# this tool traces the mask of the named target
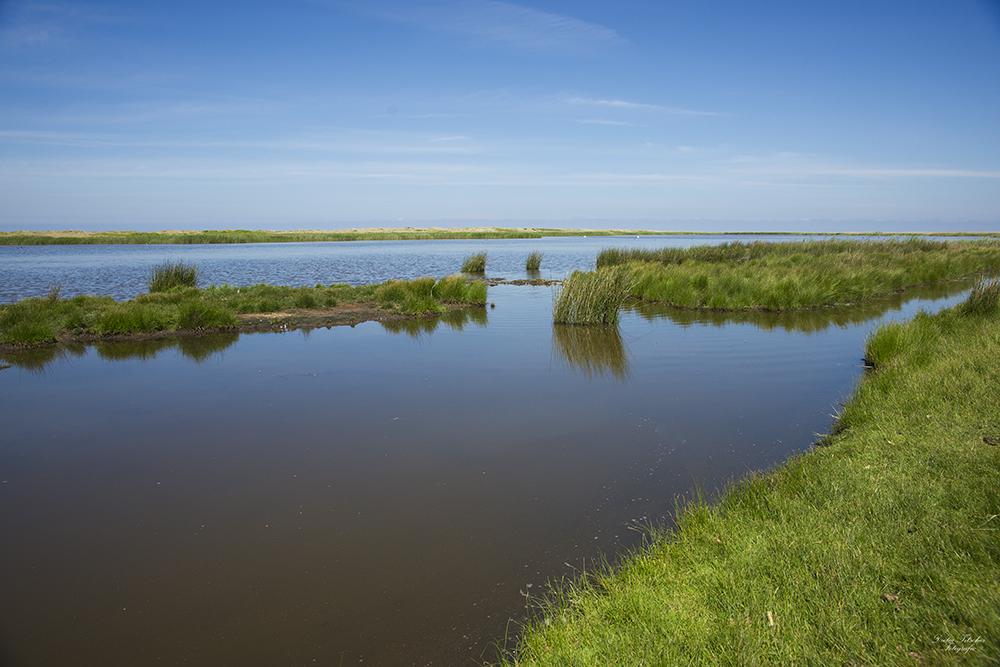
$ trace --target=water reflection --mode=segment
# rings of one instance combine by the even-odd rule
[[[435,332],[441,323],[455,331],[461,331],[470,324],[480,327],[486,327],[488,323],[488,317],[486,308],[469,308],[447,312],[437,317],[431,318],[422,318],[379,322],[385,330],[394,334],[406,334],[413,338],[420,338]]]
[[[82,356],[86,351],[86,345],[65,345],[45,347],[15,352],[0,352],[0,360],[11,367],[15,367],[28,373],[41,375],[50,364]]]
[[[844,328],[861,324],[880,318],[888,312],[901,310],[906,303],[917,300],[935,301],[955,296],[969,289],[975,284],[975,280],[959,280],[908,289],[904,292],[861,302],[852,305],[780,312],[756,311],[715,311],[700,309],[682,309],[663,304],[633,301],[623,306],[623,310],[634,312],[647,321],[665,319],[682,326],[705,324],[720,327],[736,323],[752,324],[766,331],[782,329],[788,332],[814,333],[833,327]]]
[[[230,333],[194,336],[158,338],[153,339],[122,341],[100,341],[92,345],[100,359],[109,361],[148,360],[155,359],[162,351],[176,349],[186,358],[199,365],[216,355],[220,354],[239,340],[239,334]],[[42,374],[50,364],[84,356],[89,345],[77,343],[13,352],[0,352],[0,360],[29,373]]]
[[[553,324],[552,331],[553,349],[570,368],[581,371],[590,381],[596,377],[604,378],[609,376],[622,383],[626,382],[630,376],[628,351],[618,326],[600,326]]]

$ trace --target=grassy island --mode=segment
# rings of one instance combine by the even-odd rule
[[[907,324],[890,324],[871,334],[865,352],[871,367],[823,444],[775,469],[737,482],[712,503],[699,498],[678,508],[675,530],[656,533],[647,549],[633,555],[619,571],[604,571],[555,586],[507,664],[520,666],[563,665],[1000,665],[1000,293],[1000,282],[983,283],[963,304],[935,315],[920,314]]]
[[[61,299],[61,287],[55,284],[46,297],[25,299],[17,303],[0,307],[0,347],[15,349],[68,341],[102,340],[111,337],[160,335],[175,332],[268,329],[305,320],[318,325],[441,313],[451,308],[486,304],[487,286],[483,281],[470,281],[460,274],[440,279],[424,278],[411,281],[393,280],[379,285],[351,286],[347,284],[317,285],[313,287],[291,287],[262,284],[246,287],[214,286],[198,289],[196,268],[169,263],[154,270],[149,281],[150,292],[123,303],[109,297],[79,295]]]
[[[993,239],[944,242],[914,237],[909,239],[872,241],[840,239],[799,242],[737,242],[718,245],[653,250],[629,249],[606,249],[597,256],[598,273],[617,267],[628,269],[633,285],[629,295],[643,300],[661,302],[684,308],[705,308],[719,310],[788,310],[854,303],[914,286],[1000,271],[1000,240]]]

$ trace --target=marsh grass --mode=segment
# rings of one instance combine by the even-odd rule
[[[598,254],[597,267],[626,266],[635,280],[632,296],[682,307],[727,310],[759,309],[776,311],[853,303],[915,286],[1000,270],[1000,244],[997,240],[942,242],[916,238],[902,241],[859,241],[843,240],[775,243],[753,242],[652,250],[607,249]]]
[[[179,261],[167,261],[155,266],[151,270],[147,285],[149,293],[165,292],[178,287],[184,287],[197,288],[199,281],[199,272],[196,266]]]
[[[970,315],[980,315],[995,314],[1000,308],[1000,279],[995,279],[984,280],[977,284],[961,307],[962,313]]]
[[[50,306],[54,306],[62,297],[63,289],[63,283],[60,281],[54,281],[50,283],[46,298]]]
[[[487,286],[483,281],[469,281],[463,276],[457,275],[441,279],[425,278],[413,281],[390,281],[382,285],[351,286],[343,283],[317,287],[290,287],[261,284],[247,287],[213,286],[203,289],[184,285],[140,295],[132,300],[119,303],[107,297],[76,296],[70,299],[51,298],[34,298],[0,307],[0,344],[21,347],[46,344],[68,336],[101,337],[179,330],[216,330],[239,326],[238,314],[268,313],[286,310],[332,308],[341,303],[377,303],[380,307],[406,314],[436,313],[446,310],[444,303],[481,305],[486,302]]]
[[[537,251],[533,251],[528,254],[526,261],[526,271],[539,271],[543,258],[542,253]]]
[[[632,555],[622,567],[555,585],[505,665],[892,665],[1000,665],[1000,474],[1000,448],[989,443],[1000,438],[1000,313],[962,306],[874,332],[865,352],[881,361],[864,376],[840,416],[838,432],[824,446],[795,457],[772,471],[752,474],[730,486],[714,502],[698,497],[678,504],[672,530],[659,532],[650,546]]]
[[[576,271],[564,280],[556,298],[553,308],[553,319],[556,324],[616,325],[619,319],[619,308],[628,296],[633,286],[633,279],[625,268],[613,267],[587,273]]]
[[[487,252],[480,252],[469,255],[464,258],[462,268],[462,273],[475,274],[484,274],[487,260]]]

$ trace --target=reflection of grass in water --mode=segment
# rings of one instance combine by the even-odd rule
[[[626,310],[634,312],[646,320],[666,319],[681,326],[704,324],[721,327],[731,324],[749,323],[768,331],[779,329],[810,333],[824,330],[832,326],[845,327],[861,324],[877,318],[892,310],[899,310],[907,303],[915,299],[927,299],[934,300],[956,295],[972,286],[973,281],[948,281],[934,285],[917,287],[898,293],[883,296],[848,305],[777,312],[756,310],[738,311],[716,311],[701,309],[678,308],[665,304],[652,302],[632,301],[622,307]]]
[[[85,354],[86,347],[82,345],[64,345],[62,346],[50,346],[28,349],[21,351],[0,353],[0,360],[30,374],[37,375],[43,374],[46,367],[55,362],[68,360],[72,357],[79,357]]]
[[[109,361],[145,360],[153,359],[164,349],[171,348],[176,345],[176,340],[171,338],[156,338],[152,339],[129,341],[102,341],[94,344],[95,350],[100,358]]]
[[[442,322],[453,330],[461,331],[470,323],[480,327],[487,327],[488,317],[486,308],[473,308],[446,312],[436,317],[379,322],[387,332],[398,334],[406,334],[414,338],[418,338],[433,333]]]
[[[435,331],[440,324],[440,318],[436,317],[432,318],[408,319],[407,320],[385,321],[380,322],[383,328],[390,333],[397,334],[406,334],[413,338],[418,339]]]
[[[220,353],[234,344],[239,340],[239,334],[230,333],[182,337],[177,339],[178,350],[188,359],[200,364],[211,357]]]
[[[91,344],[99,358],[107,361],[152,360],[162,351],[177,348],[182,355],[196,363],[200,363],[231,346],[239,339],[239,334],[229,333],[196,336],[172,337],[125,341],[101,341]],[[90,346],[78,343],[33,348],[12,352],[0,353],[0,359],[20,369],[33,373],[42,373],[46,367],[53,363],[84,355]]]
[[[571,368],[581,369],[588,379],[610,375],[620,381],[625,381],[630,377],[628,354],[624,341],[617,326],[589,326],[553,324],[553,348]]]

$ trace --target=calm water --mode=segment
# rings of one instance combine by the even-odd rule
[[[489,289],[495,308],[448,320],[294,332],[86,346],[7,358],[0,379],[4,426],[0,439],[0,665],[190,664],[195,665],[456,665],[495,657],[494,646],[515,631],[529,601],[552,579],[571,575],[603,556],[613,558],[641,541],[635,526],[663,519],[696,482],[711,491],[749,470],[766,468],[809,446],[857,381],[864,338],[880,319],[909,317],[920,308],[935,309],[956,302],[960,287],[911,295],[855,309],[745,319],[648,307],[627,311],[617,331],[551,325],[551,288],[502,286]],[[424,250],[394,246],[391,262],[409,272],[382,270],[366,243],[355,259],[306,246],[236,247],[237,260],[219,247],[184,248],[172,256],[211,267],[209,280],[234,284],[352,282],[453,273],[464,255],[487,242],[410,243]],[[164,258],[160,249],[99,247],[104,260],[53,259],[47,275],[58,274],[122,298],[135,288],[112,267],[133,266],[140,281],[150,264]],[[564,257],[551,250],[551,276],[586,267],[608,240],[568,240]],[[523,277],[515,265],[539,242],[503,242],[490,247],[490,276]],[[44,288],[50,281],[37,257],[34,268],[2,269],[32,273]],[[242,279],[237,267],[266,266],[279,274],[251,273]]]
[[[53,282],[62,282],[65,295],[98,294],[127,300],[144,291],[151,268],[167,259],[197,264],[206,284],[250,285],[260,283],[297,286],[344,282],[355,285],[432,276],[437,278],[459,272],[465,255],[487,250],[489,277],[526,278],[525,257],[533,249],[544,253],[541,278],[560,279],[575,269],[592,270],[598,251],[611,246],[655,248],[713,244],[737,240],[751,242],[755,236],[625,236],[621,237],[578,237],[502,240],[395,241],[225,245],[69,246],[0,246],[0,303],[45,295]],[[794,240],[807,237],[780,236],[769,239]]]

